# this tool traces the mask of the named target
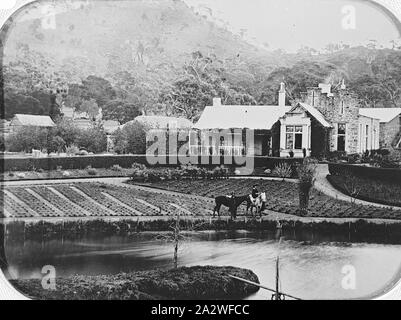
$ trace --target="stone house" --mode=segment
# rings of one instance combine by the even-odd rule
[[[285,105],[285,84],[281,83],[279,93],[279,104],[275,106],[223,106],[220,99],[214,99],[214,105],[206,107],[194,129],[205,131],[212,129],[228,130],[241,129],[248,129],[253,130],[254,134],[253,146],[246,146],[242,140],[242,153],[286,157],[294,154],[294,157],[312,156],[319,157],[334,151],[350,153],[358,153],[379,148],[379,142],[380,126],[378,118],[361,113],[358,101],[355,97],[346,87],[344,83],[333,91],[330,84],[321,84],[317,87],[308,88],[299,101],[294,102],[292,106]],[[221,138],[221,144],[216,148],[212,146],[190,146],[203,155],[212,155],[228,153],[235,154],[238,146],[227,146],[225,141]]]

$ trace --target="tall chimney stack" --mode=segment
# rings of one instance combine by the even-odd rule
[[[282,81],[280,85],[279,96],[279,106],[281,107],[285,107],[286,103],[286,96],[285,83],[283,82]]]

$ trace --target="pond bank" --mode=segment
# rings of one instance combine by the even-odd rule
[[[211,300],[242,299],[258,291],[258,287],[232,279],[227,275],[233,275],[259,284],[259,278],[250,270],[232,267],[196,266],[194,267],[182,267],[177,269],[163,270],[155,270],[127,273],[122,273],[115,275],[87,276],[76,276],[65,278],[56,278],[56,290],[44,290],[39,279],[19,280],[10,280],[11,284],[25,294],[34,299],[49,300],[169,300],[196,300],[207,299]]]
[[[283,233],[288,235],[304,233],[319,234],[349,241],[362,242],[368,239],[374,242],[401,243],[401,222],[396,220],[384,220],[373,221],[362,219],[341,219],[290,217],[286,215],[269,214],[261,219],[256,219],[240,217],[233,221],[227,216],[213,219],[209,217],[183,217],[180,221],[180,228],[182,232],[205,231],[233,231],[242,230],[262,232],[267,231],[277,232],[277,225],[281,226]],[[171,226],[175,221],[173,217],[146,217],[129,219],[112,217],[101,219],[56,219],[23,221],[19,220],[9,221],[3,224],[0,230],[4,232],[5,237],[25,240],[41,238],[49,239],[64,238],[72,238],[90,236],[132,236],[144,232],[160,232],[171,231]]]

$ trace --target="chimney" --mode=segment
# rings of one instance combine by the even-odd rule
[[[320,82],[319,87],[321,90],[322,94],[327,94],[329,97],[331,94],[331,84],[325,84],[321,83]]]
[[[322,92],[321,88],[317,87],[308,87],[307,90],[307,98],[306,103],[312,106],[319,106],[322,93]]]
[[[213,106],[216,107],[220,107],[222,106],[221,102],[221,98],[213,98]]]
[[[279,96],[279,107],[285,107],[286,103],[286,96],[285,83],[283,82],[282,81],[280,85]]]
[[[342,90],[346,90],[345,80],[343,78],[340,88]]]

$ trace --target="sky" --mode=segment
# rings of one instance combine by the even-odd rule
[[[205,14],[211,13],[206,7],[210,8],[214,18],[219,20],[220,24],[228,23],[230,30],[239,33],[241,29],[246,29],[248,38],[260,44],[268,44],[270,50],[283,49],[290,52],[294,52],[304,45],[319,50],[324,49],[328,43],[343,43],[353,45],[365,44],[372,40],[376,40],[378,44],[387,47],[391,47],[390,40],[401,40],[400,35],[395,25],[388,16],[367,1],[359,0],[184,0],[188,5]]]

